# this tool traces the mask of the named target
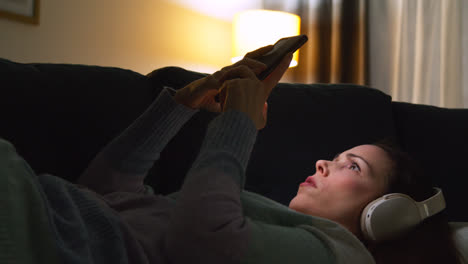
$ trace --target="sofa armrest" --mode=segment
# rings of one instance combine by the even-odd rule
[[[101,148],[124,129],[145,110],[159,92],[160,87],[151,87],[146,76],[131,71],[118,68],[83,65],[40,63],[18,63],[0,58],[0,73],[2,84],[2,102],[0,106],[0,117],[1,123],[0,136],[13,143],[19,152],[37,173],[48,173],[74,181]]]

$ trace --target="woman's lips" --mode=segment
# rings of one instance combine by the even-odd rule
[[[314,180],[313,176],[309,176],[306,180],[306,181],[300,184],[301,188],[303,186],[310,186],[315,188],[317,187],[315,182],[315,178]]]
[[[300,184],[301,187],[310,186],[310,187],[314,187],[315,189],[315,185],[312,184],[307,182],[304,182]]]

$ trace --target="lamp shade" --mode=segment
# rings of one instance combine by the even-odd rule
[[[233,28],[232,62],[234,63],[242,59],[246,53],[257,49],[261,47],[273,44],[281,38],[293,36],[300,34],[300,17],[296,15],[289,13],[277,11],[263,10],[248,10],[237,13],[234,17]],[[298,51],[296,51],[293,56],[290,67],[298,66]]]

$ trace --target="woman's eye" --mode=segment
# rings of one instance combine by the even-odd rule
[[[352,170],[356,171],[360,171],[360,169],[359,165],[355,162],[353,162],[350,166],[349,168]]]

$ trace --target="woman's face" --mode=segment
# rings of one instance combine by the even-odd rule
[[[392,163],[383,149],[373,145],[361,145],[348,150],[336,156],[332,161],[320,160],[316,162],[316,173],[305,180],[305,182],[300,184],[297,194],[290,202],[289,207],[294,210],[306,214],[326,218],[339,223],[347,228],[356,235],[360,235],[359,227],[360,215],[362,211],[367,204],[385,193],[387,186],[387,179],[392,166]]]

